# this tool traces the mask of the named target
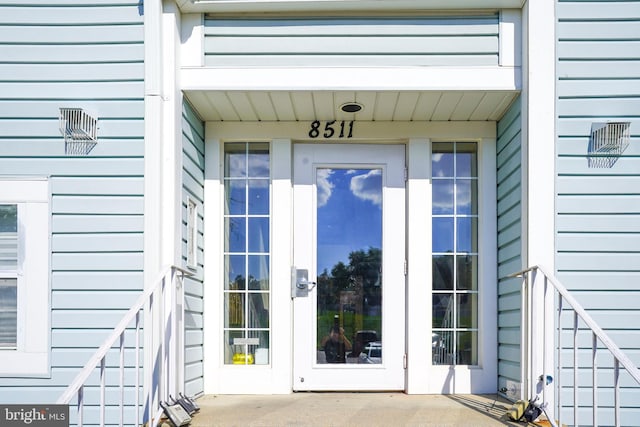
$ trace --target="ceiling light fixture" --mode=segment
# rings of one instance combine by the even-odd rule
[[[356,102],[348,102],[341,105],[340,108],[343,112],[350,113],[355,113],[360,111],[363,109],[363,105]]]

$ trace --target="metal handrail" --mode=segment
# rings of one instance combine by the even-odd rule
[[[614,377],[615,425],[620,426],[619,401],[619,373],[621,365],[640,386],[640,370],[599,326],[567,289],[555,276],[550,274],[541,265],[537,265],[507,276],[509,278],[523,277],[523,297],[530,300],[524,302],[522,312],[527,336],[531,334],[531,325],[526,322],[534,323],[535,310],[532,309],[533,283],[530,289],[528,285],[528,274],[539,270],[544,277],[545,283],[550,283],[559,295],[556,332],[558,330],[557,348],[557,373],[563,369],[560,356],[561,346],[561,334],[562,326],[560,322],[563,309],[563,301],[567,302],[574,313],[573,325],[574,341],[573,367],[574,371],[574,424],[577,425],[578,393],[577,381],[578,367],[577,348],[578,318],[588,327],[592,334],[592,351],[593,411],[593,425],[598,425],[597,418],[597,367],[596,356],[599,340],[614,358]],[[546,339],[556,331],[543,330],[542,343],[530,342],[531,336],[527,337],[527,345],[525,358],[528,365],[531,361],[533,348],[540,347],[546,352]],[[560,421],[560,380],[555,382],[558,390],[558,399],[551,399],[554,403]],[[527,383],[537,375],[530,375],[530,378],[523,378]],[[547,298],[545,285],[543,298]],[[542,372],[546,370],[543,361]]]
[[[124,337],[128,326],[135,320],[136,380],[135,386],[136,406],[136,419],[135,426],[139,425],[139,390],[140,386],[139,381],[140,325],[140,315],[148,304],[151,311],[154,293],[164,290],[165,280],[169,275],[173,280],[173,275],[177,272],[181,273],[181,278],[192,275],[193,273],[180,267],[171,265],[164,268],[151,283],[156,283],[144,291],[130,308],[110,334],[91,357],[58,399],[56,404],[69,404],[75,395],[78,400],[78,407],[79,427],[83,424],[82,420],[84,403],[84,388],[89,378],[96,368],[100,365],[100,425],[105,426],[105,393],[106,357],[108,353],[119,340],[120,382],[120,426],[123,426],[124,376]],[[148,401],[149,405],[148,409],[149,426],[153,418],[157,422],[163,408],[156,408],[156,413],[151,415],[152,392],[149,391]],[[160,336],[165,336],[164,330]],[[160,345],[164,346],[164,342]]]

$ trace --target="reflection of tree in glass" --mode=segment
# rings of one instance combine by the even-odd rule
[[[330,272],[325,269],[318,277],[317,284],[318,300],[318,337],[324,336],[332,325],[334,315],[339,315],[341,325],[344,329],[345,336],[351,339],[355,337],[357,331],[365,329],[373,330],[380,334],[381,328],[381,311],[382,289],[381,285],[382,269],[382,254],[379,248],[371,247],[367,250],[359,250],[351,252],[348,257],[349,265],[341,261],[334,265]]]
[[[365,299],[369,305],[379,305],[381,298],[380,288],[381,274],[381,249],[370,247],[367,251],[361,250],[354,251],[349,254],[349,263],[347,266],[341,261],[334,265],[330,273],[325,269],[318,277],[318,300],[324,302],[324,309],[336,309],[339,302],[339,295],[340,291],[356,290],[360,281],[361,281]]]
[[[241,295],[247,295],[247,293],[243,292],[229,292],[229,314],[230,322],[232,327],[239,327],[248,321],[243,317],[244,309]],[[264,306],[265,301],[268,305],[268,300],[264,301],[260,298],[248,298],[249,308],[248,313],[255,313],[253,317],[259,320],[255,325],[250,325],[250,327],[266,327],[268,324],[268,307]],[[239,273],[229,285],[230,291],[246,291],[246,278]],[[260,280],[256,279],[253,275],[249,275],[248,284],[250,290],[261,290]],[[264,295],[264,293],[249,292],[248,295]]]
[[[240,274],[235,277],[233,281],[230,285],[230,290],[241,290],[246,289],[246,278]],[[254,290],[261,289],[260,280],[256,278],[252,275],[249,275],[249,281],[248,279],[249,288]]]

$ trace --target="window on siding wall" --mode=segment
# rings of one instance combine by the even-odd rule
[[[448,143],[433,143],[432,150],[432,231],[432,250],[433,276],[432,280],[433,328],[433,363],[440,365],[476,365],[478,361],[478,194],[477,143]]]
[[[50,317],[49,286],[49,192],[47,180],[5,179],[0,181],[0,376],[11,377],[32,376],[49,376],[49,351]]]
[[[187,267],[194,269],[197,268],[197,230],[198,211],[196,202],[189,197],[187,200],[187,243]]]
[[[224,229],[224,356],[225,364],[243,365],[248,364],[269,364],[270,332],[270,156],[268,143],[225,143],[224,180],[225,196]]]
[[[17,232],[18,216],[17,204],[0,205],[0,349],[12,349],[16,348],[17,342],[17,277],[18,255],[18,236]]]

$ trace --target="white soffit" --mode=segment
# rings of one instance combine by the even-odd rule
[[[183,67],[181,71],[182,90],[203,120],[210,121],[292,121],[306,120],[429,121],[451,120],[470,121],[494,121],[500,119],[521,90],[520,67],[484,67],[452,68],[425,67],[405,68],[318,68],[222,69]],[[343,113],[339,107],[346,102],[360,102],[365,108],[359,113]]]
[[[497,121],[502,117],[519,93],[512,91],[320,91],[258,91],[186,90],[185,94],[191,104],[203,120],[221,122],[267,122],[329,120],[386,121]],[[357,102],[363,106],[362,112],[354,113],[345,113],[339,108],[347,102]]]
[[[286,12],[359,11],[382,12],[412,10],[474,10],[491,9],[522,8],[526,0],[274,0],[175,0],[183,13],[227,13],[250,12]]]

